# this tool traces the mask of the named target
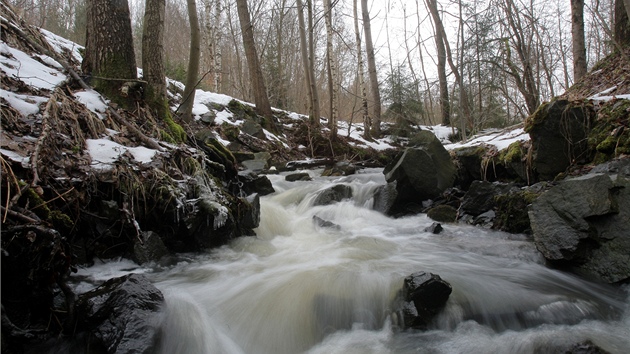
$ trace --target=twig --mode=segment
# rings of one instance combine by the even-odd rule
[[[22,221],[35,224],[39,222],[41,222],[37,220],[32,218],[25,215],[6,208],[4,206],[0,206],[0,210],[6,215],[14,217],[21,220]]]
[[[74,187],[72,187],[72,188],[65,192],[61,194],[59,194],[55,191],[58,195],[55,197],[36,206],[31,209],[34,209],[44,206],[53,201],[57,199],[62,198],[63,200],[63,196],[69,193],[74,190]]]
[[[148,137],[143,133],[136,127],[120,116],[120,114],[112,107],[108,105],[108,110],[111,114],[111,115],[117,123],[124,126],[128,129],[135,135],[145,144],[149,147],[156,150],[160,151],[164,151],[162,147],[156,142],[152,139]]]

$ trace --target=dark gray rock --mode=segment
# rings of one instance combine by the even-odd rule
[[[88,344],[91,348],[103,347],[109,353],[154,353],[157,345],[160,320],[159,312],[164,303],[163,295],[144,275],[132,274],[121,277],[110,279],[97,288],[79,296],[77,303],[77,313],[81,316],[77,329],[86,330],[92,334],[90,338],[92,343]]]
[[[408,205],[412,204],[420,205],[423,200],[435,198],[448,188],[452,187],[455,179],[456,170],[449,153],[444,148],[436,137],[432,141],[421,147],[405,149],[392,163],[385,167],[384,172],[387,182],[396,182],[397,197],[390,213],[402,213],[409,212]]]
[[[241,171],[238,175],[239,184],[236,185],[233,191],[234,195],[239,195],[242,193],[249,195],[255,193],[259,194],[261,196],[267,195],[275,192],[271,182],[268,177],[263,175],[259,175],[251,171]]]
[[[200,120],[204,123],[208,125],[212,125],[214,122],[216,118],[216,113],[214,110],[210,110],[210,111],[205,113],[200,116]]]
[[[627,258],[630,253],[630,192],[630,179],[621,175],[609,175],[600,173],[581,176],[563,181],[536,199],[528,210],[536,246],[546,259],[571,266],[575,271],[591,278],[610,283],[619,282],[630,279],[630,263]]]
[[[252,159],[254,160],[246,160],[241,163],[244,168],[251,171],[256,172],[256,173],[264,171],[267,167],[268,165],[266,160],[256,159]]]
[[[423,230],[426,232],[429,232],[434,234],[438,234],[442,232],[443,230],[443,228],[440,223],[431,223],[433,224]]]
[[[447,282],[441,279],[440,275],[424,272],[418,272],[410,275],[404,279],[404,283],[401,292],[401,300],[400,311],[402,311],[405,327],[420,328],[424,329],[430,324],[433,319],[445,306],[452,291],[451,285]]]
[[[382,213],[387,214],[391,214],[391,210],[395,203],[397,196],[396,182],[392,182],[385,185],[380,186],[375,189],[374,196],[373,209]]]
[[[336,163],[331,167],[327,168],[322,172],[322,176],[344,176],[351,175],[356,173],[356,166],[346,161],[341,161]]]
[[[141,233],[142,243],[138,242],[134,243],[134,258],[140,265],[148,262],[157,262],[163,257],[169,255],[170,253],[158,234],[152,231],[146,231]]]
[[[332,187],[326,189],[318,193],[317,197],[313,201],[312,205],[315,206],[325,205],[329,205],[343,200],[352,198],[352,188],[347,185],[338,184]]]

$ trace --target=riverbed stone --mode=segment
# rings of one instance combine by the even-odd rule
[[[138,241],[134,244],[134,258],[140,265],[148,262],[158,262],[161,258],[170,254],[170,253],[158,234],[152,231],[143,231],[140,236],[142,242]]]

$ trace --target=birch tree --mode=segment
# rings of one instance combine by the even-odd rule
[[[332,17],[332,9],[331,0],[324,0],[324,12],[327,37],[327,50],[328,76],[330,103],[330,117],[328,122],[328,126],[331,132],[331,137],[336,139],[337,132],[338,106],[337,67],[334,56],[333,36]]]
[[[358,11],[357,0],[353,0],[353,8],[354,28],[356,45],[357,67],[357,74],[361,100],[361,107],[362,119],[364,127],[364,138],[368,140],[372,140],[371,133],[371,124],[368,107],[367,91],[365,82],[364,71],[364,65],[362,53],[362,44],[359,27]]]
[[[380,125],[381,123],[381,102],[378,78],[377,74],[375,56],[371,30],[371,22],[368,9],[367,0],[361,0],[362,9],[363,27],[364,31],[368,65],[368,73],[370,81],[373,108],[372,123],[372,128],[371,132],[373,137],[380,137],[381,133]]]

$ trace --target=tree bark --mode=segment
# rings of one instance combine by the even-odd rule
[[[584,0],[571,0],[571,5],[572,39],[573,65],[574,82],[579,81],[587,72],[587,70],[585,40],[584,29]]]
[[[93,86],[107,97],[120,104],[128,106],[133,105],[133,99],[128,96],[121,95],[120,89],[125,83],[124,79],[137,80],[137,73],[132,34],[129,8],[127,0],[89,0],[87,8],[87,21],[85,54],[82,64],[82,69],[85,74],[91,74]]]
[[[256,50],[253,34],[253,28],[250,17],[249,11],[246,0],[236,0],[237,8],[241,30],[245,52],[249,70],[257,113],[271,120],[273,115],[267,94],[263,76]]]
[[[440,101],[442,121],[442,125],[447,126],[451,125],[450,118],[450,106],[448,84],[446,74],[446,49],[444,43],[443,31],[439,29],[438,24],[441,23],[436,0],[426,0],[426,3],[432,16],[435,28],[435,38],[437,51],[438,61],[437,65],[439,86],[440,88]]]
[[[375,60],[375,56],[371,31],[371,26],[367,0],[361,0],[363,22],[363,26],[365,37],[365,43],[367,55],[368,67],[368,73],[370,81],[373,107],[372,136],[376,137],[380,137],[381,133],[380,125],[381,123],[381,101]]]
[[[200,29],[195,0],[187,0],[187,5],[191,31],[190,48],[189,61],[185,88],[182,99],[182,102],[177,111],[181,118],[185,122],[192,122],[192,109],[194,104],[195,94],[199,72],[200,50]]]
[[[309,96],[309,114],[312,125],[319,127],[320,114],[319,113],[319,103],[317,97],[317,93],[314,74],[311,63],[309,52],[310,45],[307,43],[306,34],[306,25],[304,19],[303,3],[301,0],[297,0],[297,5],[299,27],[300,47],[301,56],[304,69],[304,75],[306,80],[308,96]]]
[[[164,32],[165,0],[146,0],[142,39],[142,57],[143,79],[148,82],[145,91],[145,100],[150,107],[156,111],[159,117],[165,117],[169,109],[166,94],[166,85],[165,74],[163,38]]]
[[[614,40],[622,47],[626,47],[630,46],[630,0],[616,0],[614,12],[615,12],[614,36]]]
[[[309,72],[312,92],[313,108],[313,118],[312,125],[316,127],[320,127],[320,117],[321,119],[319,96],[315,71],[315,55],[314,40],[313,7],[313,0],[306,0],[307,6],[308,31],[309,35],[308,42],[309,51],[308,52]]]

